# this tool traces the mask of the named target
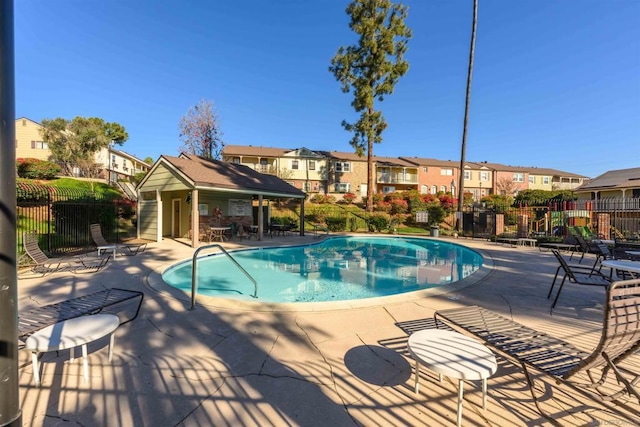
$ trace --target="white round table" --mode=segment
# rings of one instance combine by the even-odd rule
[[[42,329],[29,336],[25,343],[25,349],[32,351],[32,364],[36,385],[40,385],[40,379],[38,361],[38,354],[41,353],[66,349],[71,349],[71,361],[75,355],[75,347],[82,346],[84,382],[88,381],[87,344],[105,336],[111,334],[109,348],[109,359],[111,363],[114,343],[114,332],[120,324],[118,316],[108,314],[96,314],[94,315],[83,316],[60,322]]]
[[[640,273],[640,261],[622,260],[605,260],[601,262],[601,267],[606,267],[611,269],[610,278],[614,277],[613,276],[613,270],[615,269],[619,270],[623,270],[634,273]]]
[[[471,338],[456,332],[437,329],[430,329],[413,333],[408,339],[408,349],[415,362],[415,392],[419,394],[419,363],[438,374],[441,381],[442,375],[459,380],[458,393],[457,424],[460,425],[462,416],[463,386],[465,380],[482,380],[483,400],[483,410],[486,406],[487,378],[497,371],[497,363],[494,355],[486,346]]]

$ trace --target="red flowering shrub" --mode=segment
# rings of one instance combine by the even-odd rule
[[[51,180],[61,173],[61,168],[56,164],[48,161],[31,158],[16,158],[17,173],[19,178]]]
[[[347,204],[349,204],[353,203],[357,196],[355,194],[351,193],[345,193],[342,200]]]

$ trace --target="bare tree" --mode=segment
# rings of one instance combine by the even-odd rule
[[[504,195],[513,196],[516,192],[517,188],[513,181],[508,178],[504,177],[499,179],[496,183],[496,189],[500,195]]]
[[[180,137],[183,142],[180,151],[196,155],[210,159],[220,159],[222,151],[224,147],[223,134],[221,130],[219,117],[212,101],[206,101],[203,99],[196,105],[190,108],[186,114],[181,119],[179,123]]]

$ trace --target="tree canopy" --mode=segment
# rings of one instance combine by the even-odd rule
[[[121,145],[128,139],[128,134],[123,126],[115,122],[109,123],[100,118],[92,117],[88,118],[77,116],[72,121],[63,118],[47,119],[42,120],[42,128],[41,132],[43,141],[47,143],[54,159],[64,167],[66,173],[70,175],[75,167],[79,167],[86,176],[91,176],[96,166],[95,161],[95,153],[104,148],[108,147],[111,143]]]
[[[222,138],[224,133],[221,131],[220,120],[212,102],[203,99],[196,105],[190,108],[186,114],[181,119],[179,123],[180,137],[184,144],[179,148],[183,152],[193,154],[210,159],[219,159],[225,144]]]
[[[373,144],[382,142],[382,133],[388,125],[380,111],[375,111],[375,101],[383,101],[385,95],[392,94],[397,81],[408,71],[409,65],[403,58],[407,48],[408,41],[411,37],[411,31],[405,24],[408,8],[400,4],[394,4],[389,0],[355,0],[347,6],[346,12],[350,17],[350,29],[359,35],[358,44],[339,48],[337,54],[332,58],[329,70],[341,84],[343,93],[347,93],[353,90],[354,96],[351,104],[361,117],[353,124],[343,120],[342,125],[347,131],[354,133],[350,143],[354,148],[356,153],[362,157],[366,151],[368,160],[367,189],[367,211],[372,211],[373,171]]]

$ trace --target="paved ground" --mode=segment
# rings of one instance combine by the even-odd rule
[[[121,287],[145,291],[145,298],[139,318],[117,329],[114,362],[108,363],[105,339],[90,345],[90,381],[84,384],[80,360],[70,363],[66,352],[44,356],[43,386],[35,387],[28,352],[20,350],[20,395],[24,426],[59,425],[108,426],[230,426],[258,425],[347,426],[423,426],[456,425],[456,384],[445,379],[441,384],[431,372],[421,369],[422,386],[420,396],[414,393],[411,361],[406,350],[407,337],[395,323],[430,318],[437,309],[476,304],[499,312],[529,326],[535,327],[590,351],[599,337],[604,290],[597,287],[567,286],[552,316],[546,295],[557,264],[552,255],[532,248],[502,246],[492,243],[460,239],[455,242],[477,249],[484,255],[488,269],[466,280],[463,288],[439,295],[416,295],[377,301],[373,304],[335,305],[329,310],[317,305],[299,312],[288,305],[283,311],[271,304],[236,304],[203,297],[194,311],[189,311],[189,297],[171,290],[160,282],[158,273],[173,262],[190,257],[194,250],[172,239],[153,244],[141,255],[119,258],[102,271],[94,274],[59,274],[19,281],[19,310],[54,302],[106,287]],[[498,357],[499,369],[489,381],[489,397],[486,411],[481,410],[481,391],[477,383],[466,385],[463,426],[526,426],[553,425],[538,414],[520,368]],[[617,405],[598,403],[541,375],[536,382],[544,410],[563,426],[640,425],[640,404],[632,399]],[[315,240],[310,236],[241,242],[248,245],[298,244]],[[628,364],[640,372],[640,354]],[[224,243],[228,249],[239,246],[235,243]]]

